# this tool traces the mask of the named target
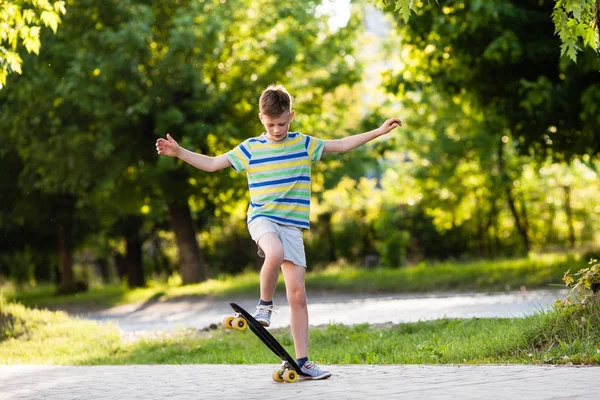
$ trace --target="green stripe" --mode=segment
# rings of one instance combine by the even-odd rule
[[[324,141],[320,141],[317,146],[315,150],[315,153],[313,155],[313,160],[315,160],[316,155],[319,154],[321,147],[324,145]]]
[[[257,149],[253,149],[252,154],[258,156],[265,156],[286,153],[304,148],[304,144],[300,142],[300,144],[289,147],[285,147],[280,149],[272,149],[267,150]]]
[[[267,178],[278,177],[289,175],[298,175],[301,173],[310,173],[310,167],[298,167],[298,168],[287,170],[286,171],[270,173],[254,174],[249,175],[250,181],[253,182]]]
[[[230,156],[230,161],[231,159],[234,163],[236,167],[236,170],[240,171],[244,169],[240,163],[240,161],[238,158],[234,153],[230,152],[229,154]]]
[[[295,197],[302,198],[310,199],[310,191],[306,190],[307,191],[294,191],[286,192],[285,198]],[[271,196],[264,197],[260,197],[256,200],[251,200],[256,203],[263,203],[271,201],[281,197],[282,196],[276,195],[269,195]]]
[[[250,213],[250,215],[253,215],[257,213],[276,216],[285,218],[286,217],[293,217],[300,220],[308,220],[309,213],[307,212],[301,212],[301,213],[284,210],[279,211],[277,210],[263,210],[259,209],[254,212]]]

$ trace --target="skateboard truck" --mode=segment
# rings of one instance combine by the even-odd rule
[[[229,316],[225,318],[222,322],[222,324],[225,328],[238,330],[242,331],[246,329],[247,327],[247,323],[246,319],[243,318],[240,313],[237,313],[233,316]]]
[[[283,361],[279,369],[273,372],[272,377],[274,381],[279,383],[284,382],[295,383],[298,379],[298,375],[287,361]]]

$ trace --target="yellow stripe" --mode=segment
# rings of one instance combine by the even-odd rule
[[[271,207],[266,208],[262,206],[259,210],[259,211],[264,209],[271,210],[287,210],[298,211],[309,212],[311,208],[307,205],[287,205],[280,203],[271,203],[274,205]]]
[[[250,189],[251,195],[269,194],[274,193],[282,193],[288,190],[293,187],[295,189],[309,189],[310,191],[310,183],[297,183],[294,185],[271,188],[256,190],[258,189],[252,188]]]
[[[298,143],[302,140],[302,136],[298,135],[296,138],[288,142],[283,143],[283,145],[279,145],[276,143],[267,143],[253,142],[252,144],[252,148],[255,149],[265,149],[282,148],[290,146],[292,146]]]
[[[282,168],[292,167],[295,166],[310,165],[310,160],[301,160],[299,161],[294,161],[283,163],[279,163],[261,166],[252,166],[248,168],[248,173],[251,173],[265,171],[278,170]]]
[[[237,156],[239,160],[244,166],[247,170],[248,164],[248,160],[246,156],[240,151],[239,147],[235,147],[234,151]]]

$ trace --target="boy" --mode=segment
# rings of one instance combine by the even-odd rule
[[[282,85],[269,85],[259,98],[259,118],[266,130],[260,137],[248,139],[229,152],[215,157],[211,157],[189,151],[183,148],[167,133],[167,139],[159,138],[155,144],[158,154],[176,157],[204,171],[213,172],[231,166],[238,172],[247,171],[251,203],[248,210],[248,227],[251,237],[258,245],[258,254],[265,259],[260,274],[260,300],[254,317],[266,327],[270,325],[271,312],[275,309],[273,299],[280,268],[283,274],[291,313],[290,324],[298,364],[310,379],[324,379],[331,376],[330,371],[324,371],[308,360],[308,317],[305,284],[306,261],[302,236],[302,229],[309,229],[310,183],[310,165],[321,158],[322,153],[343,153],[358,147],[379,136],[386,134],[402,124],[398,118],[389,119],[375,130],[337,140],[322,140],[296,132],[288,132],[295,113],[292,109],[292,97]]]

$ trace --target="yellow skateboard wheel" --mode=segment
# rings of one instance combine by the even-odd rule
[[[281,370],[277,369],[279,370],[274,371],[272,375],[272,377],[274,381],[280,383],[284,382],[284,379],[283,381]]]
[[[292,383],[296,382],[298,379],[298,375],[295,371],[291,370],[286,370],[283,375],[283,379],[285,382]]]
[[[246,329],[247,325],[247,323],[245,319],[243,318],[235,318],[234,320],[233,318],[232,324],[233,328],[241,331]]]
[[[236,317],[230,316],[227,317],[222,320],[222,324],[225,328],[229,329],[233,329],[232,323],[235,318]]]

